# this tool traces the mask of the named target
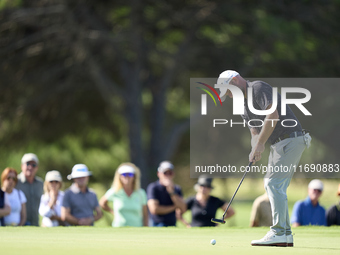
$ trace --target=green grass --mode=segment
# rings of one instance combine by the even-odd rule
[[[249,242],[253,239],[260,239],[266,232],[268,228],[241,228],[220,226],[216,228],[142,228],[78,227],[58,228],[12,227],[0,228],[0,240],[1,254],[32,254],[36,255],[43,254],[55,255],[66,254],[146,254],[150,255],[169,254],[205,254],[243,254],[262,255],[275,253],[276,255],[289,253],[296,254],[340,254],[340,227],[302,227],[294,229],[295,247],[252,247]],[[218,242],[214,246],[209,243],[213,238]]]

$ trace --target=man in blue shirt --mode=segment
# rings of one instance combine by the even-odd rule
[[[293,227],[308,225],[315,225],[326,226],[326,212],[324,208],[319,204],[319,199],[322,193],[323,189],[323,184],[319,179],[314,179],[309,183],[308,188],[308,197],[303,201],[299,201],[295,203],[292,214],[291,221]]]
[[[158,168],[158,173],[157,173],[159,180],[148,185],[147,190],[147,196],[148,200],[147,204],[149,209],[150,215],[150,222],[151,226],[163,227],[172,226],[176,226],[176,209],[178,209],[183,213],[186,209],[186,205],[182,197],[182,193],[181,188],[173,183],[174,173],[174,167],[172,163],[168,161],[163,161]]]

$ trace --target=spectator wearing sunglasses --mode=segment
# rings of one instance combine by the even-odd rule
[[[18,182],[16,188],[22,191],[25,195],[27,200],[26,204],[27,218],[25,224],[26,225],[39,226],[39,211],[40,199],[43,193],[43,181],[40,177],[36,176],[38,169],[39,162],[38,158],[35,154],[31,153],[27,153],[22,157],[21,164],[21,168],[22,172],[18,176]]]
[[[112,224],[113,227],[119,227],[130,226],[135,227],[148,226],[148,217],[146,193],[143,189],[140,188],[140,171],[138,167],[131,163],[123,163],[117,168],[113,181],[112,186],[101,199],[99,203],[102,209],[113,214],[114,218]],[[109,202],[112,202],[113,208],[109,207]]]
[[[186,209],[186,205],[183,199],[182,192],[180,186],[174,184],[173,180],[174,178],[174,167],[172,163],[168,161],[164,161],[159,164],[157,175],[159,180],[148,185],[147,192],[147,196],[148,200],[147,204],[149,209],[150,215],[150,226],[159,227],[176,226],[176,209],[182,214]]]
[[[216,197],[211,195],[212,188],[212,183],[213,179],[204,176],[200,176],[198,180],[194,187],[197,192],[195,196],[191,197],[186,200],[187,209],[191,211],[192,220],[190,225],[184,218],[183,220],[182,214],[178,214],[180,220],[188,227],[209,227],[216,226],[216,223],[211,222],[211,219],[215,217],[217,211],[220,207],[224,212],[228,205],[228,203]],[[232,217],[235,213],[234,209],[230,206],[224,219]]]
[[[18,180],[17,177],[17,171],[13,168],[8,167],[3,171],[1,175],[2,191],[5,192],[5,196],[7,197],[11,210],[10,214],[4,217],[4,225],[9,226],[23,226],[26,221],[26,198],[24,193],[20,190],[15,189],[16,184]]]
[[[44,187],[44,192],[45,192],[42,196],[40,201],[39,214],[43,217],[42,222],[42,227],[55,227],[61,225],[66,225],[61,219],[61,208],[64,195],[64,192],[60,190],[62,186],[62,178],[60,172],[56,170],[53,170],[46,173]]]
[[[61,210],[61,221],[67,221],[69,224],[77,226],[93,226],[95,221],[98,221],[102,216],[102,212],[99,205],[98,201],[97,196],[94,191],[88,188],[89,177],[93,174],[88,170],[87,165],[81,164],[77,164],[73,166],[71,174],[66,177],[70,180],[73,180],[73,184],[65,192]]]
[[[326,226],[326,212],[324,208],[319,204],[319,199],[322,193],[323,189],[323,184],[319,179],[314,179],[309,183],[308,188],[308,196],[305,200],[296,202],[294,206],[291,221],[293,227],[304,226],[309,225],[313,225]]]

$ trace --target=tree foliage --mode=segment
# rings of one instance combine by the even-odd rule
[[[69,149],[60,143],[72,135],[81,141],[81,147],[111,151],[115,164],[122,160],[131,160],[143,169],[144,185],[151,177],[151,173],[162,159],[175,160],[188,153],[189,101],[189,77],[215,77],[224,69],[237,69],[244,77],[321,77],[336,76],[340,65],[338,56],[339,24],[335,18],[339,10],[339,1],[316,2],[312,1],[207,1],[203,0],[191,1],[117,1],[97,0],[3,1],[0,5],[0,57],[1,92],[0,97],[0,136],[3,147],[13,149],[38,141],[42,144],[59,144],[58,148]],[[124,154],[115,155],[112,144],[120,145],[128,151]],[[91,139],[91,133],[95,134],[96,139]],[[73,159],[81,160],[74,154]]]

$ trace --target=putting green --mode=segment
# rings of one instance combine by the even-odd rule
[[[249,242],[253,239],[260,239],[266,232],[268,228],[238,228],[221,226],[216,228],[193,228],[189,229],[177,228],[142,228],[80,227],[57,228],[13,227],[0,228],[0,246],[1,254],[32,254],[36,255],[41,254],[57,255],[70,254],[146,254],[150,255],[169,254],[225,254],[273,254],[286,254],[290,252],[294,254],[340,254],[340,227],[302,227],[293,229],[295,236],[295,247],[291,248],[273,247],[252,247]],[[213,238],[218,242],[214,246],[209,243]]]

